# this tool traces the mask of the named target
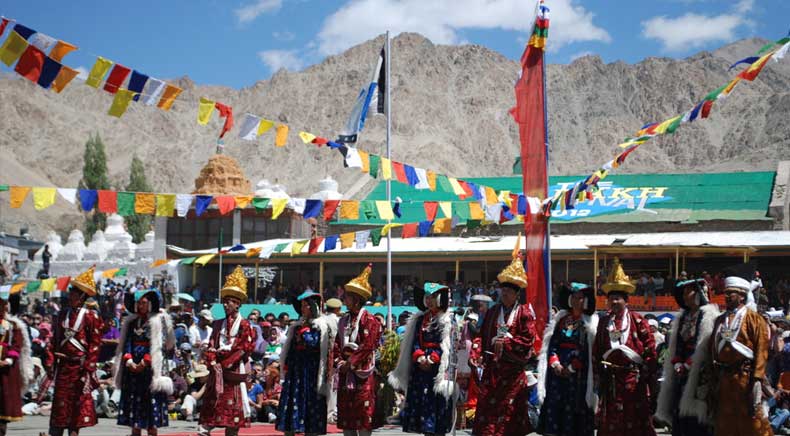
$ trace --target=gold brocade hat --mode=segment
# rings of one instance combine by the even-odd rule
[[[625,273],[619,260],[619,258],[615,257],[613,266],[608,276],[607,281],[602,287],[603,291],[607,294],[614,292],[621,292],[629,295],[634,293],[636,288],[634,284]]]
[[[247,279],[241,266],[237,266],[226,278],[225,284],[222,289],[220,294],[220,298],[229,297],[237,298],[244,304],[247,300]]]
[[[372,271],[372,264],[368,264],[361,274],[347,283],[343,288],[347,291],[356,294],[362,297],[364,301],[368,301],[372,296],[372,289],[369,283],[369,277]]]
[[[70,285],[77,288],[84,293],[89,296],[96,296],[96,288],[94,279],[95,269],[95,264],[87,270],[77,276],[77,277],[70,280]]]
[[[509,283],[515,285],[523,290],[527,287],[528,283],[527,275],[520,254],[520,247],[521,233],[519,233],[512,255],[512,262],[503,270],[497,275],[497,280],[501,283]]]

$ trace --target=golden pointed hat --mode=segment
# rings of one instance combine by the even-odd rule
[[[516,286],[522,289],[526,288],[528,284],[527,275],[520,254],[520,247],[521,233],[519,233],[514,250],[513,250],[511,263],[497,275],[497,280],[501,283],[508,283]]]
[[[369,277],[372,271],[372,264],[368,264],[359,276],[348,282],[343,288],[347,291],[356,294],[362,297],[365,302],[372,297],[372,289],[369,283]]]
[[[94,279],[95,269],[95,264],[87,270],[80,274],[76,277],[70,280],[70,285],[78,289],[84,293],[89,296],[96,296],[96,288]]]
[[[247,303],[247,279],[240,265],[236,267],[226,278],[225,284],[220,293],[220,297],[221,299],[227,296],[239,299],[243,303]]]
[[[634,293],[636,288],[635,285],[625,273],[619,260],[619,258],[615,257],[613,266],[608,276],[607,281],[602,287],[603,291],[607,294],[614,292],[621,292],[629,295]]]

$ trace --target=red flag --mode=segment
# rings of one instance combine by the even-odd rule
[[[221,139],[225,133],[232,129],[234,123],[232,107],[216,102],[215,107],[219,112],[219,118],[225,118],[225,121],[223,125],[222,130],[219,136]]]
[[[437,214],[438,208],[438,202],[434,201],[425,201],[423,204],[426,216],[426,221],[434,221]]]
[[[703,104],[701,112],[701,118],[707,118],[713,105],[714,101],[712,100],[706,100]]]
[[[458,180],[459,185],[461,186],[464,191],[464,195],[459,195],[459,199],[462,200],[466,199],[466,198],[474,196],[474,193],[468,183],[462,180]]]
[[[44,63],[45,54],[31,43],[22,54],[15,68],[15,71],[22,76],[35,83],[38,82]]]
[[[407,224],[403,224],[402,231],[401,236],[403,239],[416,237],[417,236],[418,224],[416,223],[411,223]]]
[[[9,22],[9,20],[3,16],[2,21],[0,24],[0,36],[2,36],[3,35],[7,25]]]
[[[408,179],[406,175],[404,165],[399,162],[392,161],[392,167],[395,174],[397,180],[402,183],[408,183]]]
[[[70,277],[68,276],[62,276],[64,277],[59,277],[56,282],[56,289],[60,291],[66,291],[68,286],[70,282]]]
[[[221,215],[225,215],[229,213],[234,209],[236,205],[235,200],[233,196],[219,196],[214,198],[218,206]]]
[[[318,237],[310,240],[308,254],[316,254],[320,245],[324,240],[324,237]]]
[[[541,41],[537,34],[530,40],[521,58],[522,72],[515,86],[516,106],[511,110],[511,114],[518,125],[521,148],[521,160],[524,195],[546,199],[548,192],[547,173],[548,143],[545,107],[544,47],[545,38]],[[538,215],[529,222],[525,222],[526,246],[526,269],[528,277],[527,300],[536,312],[538,335],[538,339],[542,338],[544,328],[548,320],[550,285],[547,281],[550,265],[547,241],[548,218]],[[536,19],[536,24],[539,20],[543,28],[548,28],[548,19],[539,15]],[[535,340],[536,350],[540,350],[541,340]]]
[[[323,212],[324,216],[324,221],[331,221],[340,202],[340,200],[325,200],[324,203],[324,208]]]
[[[104,213],[115,213],[118,211],[117,204],[117,192],[108,190],[98,190],[98,211]]]
[[[104,90],[112,94],[117,93],[127,76],[130,74],[131,70],[124,66],[119,64],[115,64],[108,77],[105,83]]]

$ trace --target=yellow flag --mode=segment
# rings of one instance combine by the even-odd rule
[[[381,236],[387,236],[391,230],[391,229],[402,226],[404,224],[396,223],[387,223],[381,230]]]
[[[389,202],[385,200],[386,201],[375,201],[375,203],[380,219],[385,220],[392,220],[395,218],[394,213],[391,206]]]
[[[502,202],[510,208],[512,208],[511,204],[510,191],[504,190],[500,192],[498,196],[498,201]]]
[[[362,162],[362,166],[361,171],[363,173],[369,173],[370,171],[370,164],[369,153],[368,153],[364,151],[358,150],[358,155],[359,155]]]
[[[493,188],[486,186],[485,188],[486,204],[491,205],[491,204],[495,204],[499,201],[498,200],[495,190]]]
[[[149,265],[149,268],[156,268],[163,265],[168,263],[168,259],[158,259]]]
[[[355,220],[359,219],[359,201],[353,200],[342,200],[340,204],[340,212],[339,219],[344,220]]]
[[[51,51],[49,55],[50,58],[60,63],[62,62],[62,58],[69,53],[77,49],[77,47],[65,41],[59,40]]]
[[[291,247],[291,256],[301,254],[301,252],[304,247],[309,241],[310,240],[300,240],[298,241],[294,241]]]
[[[7,39],[0,48],[0,60],[9,67],[10,67],[20,58],[22,54],[28,47],[29,43],[17,33],[15,31],[11,31]]]
[[[54,204],[55,200],[56,192],[56,188],[32,187],[34,201],[34,205],[36,210],[42,210],[47,208]]]
[[[201,265],[199,266],[204,266],[210,261],[218,254],[215,253],[211,253],[213,254],[209,254],[201,256],[193,262],[196,264]]]
[[[173,216],[175,208],[176,194],[156,194],[156,216],[170,217]]]
[[[469,205],[470,215],[470,219],[475,220],[480,220],[484,219],[485,215],[480,204],[477,202],[470,202]]]
[[[660,124],[656,128],[654,131],[658,134],[665,134],[666,131],[669,126],[679,118],[682,116],[676,116],[665,121]]]
[[[451,218],[442,218],[435,220],[433,227],[433,233],[451,233]]]
[[[316,137],[316,136],[310,133],[302,131],[299,131],[299,136],[305,144],[310,144]]]
[[[284,210],[287,203],[289,199],[280,198],[276,198],[271,200],[272,208],[272,220],[277,219]]]
[[[112,269],[106,270],[102,272],[102,277],[105,278],[109,278],[107,279],[114,277],[115,273],[116,273],[121,270],[119,269],[121,268],[116,268]]]
[[[98,88],[107,72],[113,64],[113,62],[100,56],[99,56],[91,70],[85,83],[89,86],[96,88]]]
[[[289,128],[287,125],[281,124],[276,127],[275,147],[282,147],[286,145]]]
[[[54,290],[56,282],[56,278],[49,278],[47,279],[42,279],[40,284],[39,291],[47,292],[51,292]]]
[[[452,216],[452,203],[449,201],[441,201],[443,202],[439,202],[439,206],[443,213],[446,218],[451,218]]]
[[[9,194],[10,194],[10,208],[20,208],[31,189],[30,187],[22,186],[11,186]]]
[[[199,103],[198,118],[198,124],[203,125],[207,125],[214,111],[215,107],[215,102],[204,97],[200,97]]]
[[[27,283],[28,282],[22,282],[20,283],[13,284],[10,291],[11,296],[20,292],[26,287]]]
[[[382,178],[385,180],[391,180],[392,178],[392,169],[391,160],[383,157],[381,158]]]
[[[448,177],[448,181],[449,181],[452,187],[453,191],[455,195],[465,195],[465,191],[456,178]]]
[[[172,85],[167,84],[165,89],[160,100],[157,105],[161,110],[167,111],[171,108],[175,100],[182,91],[182,89]]]
[[[151,193],[143,193],[139,192],[135,194],[135,214],[146,214],[150,215],[155,213],[155,194]]]
[[[234,196],[234,200],[236,205],[236,208],[243,209],[245,208],[252,202],[253,196]]]
[[[261,118],[257,133],[257,136],[261,136],[269,130],[274,126],[274,122],[270,120],[262,119]]]
[[[428,180],[430,191],[435,191],[436,189],[436,181],[437,177],[436,173],[429,169],[426,173]]]
[[[137,93],[133,91],[126,89],[119,89],[116,93],[110,108],[107,114],[120,118],[124,114],[133,98]]]
[[[340,234],[341,249],[349,248],[353,246],[355,239],[356,233],[354,232],[350,232],[346,233]]]
[[[252,248],[248,250],[247,249],[246,256],[248,258],[250,258],[259,256],[262,251],[262,247],[255,247],[257,248]]]

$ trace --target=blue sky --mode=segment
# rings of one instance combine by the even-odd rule
[[[159,78],[189,77],[200,84],[226,85],[239,89],[267,78],[278,69],[299,70],[391,29],[394,33],[416,30],[436,43],[451,44],[475,43],[485,46],[513,59],[519,59],[528,32],[535,2],[520,0],[139,0],[134,2],[27,0],[9,0],[0,6],[0,13],[40,32],[75,44],[81,48],[63,59],[67,65],[89,69],[97,54]],[[607,62],[618,60],[633,62],[652,56],[684,57],[705,49],[713,49],[737,39],[754,36],[777,39],[787,34],[790,23],[790,0],[583,0],[546,0],[551,11],[549,63],[566,63],[583,54],[598,54]]]

